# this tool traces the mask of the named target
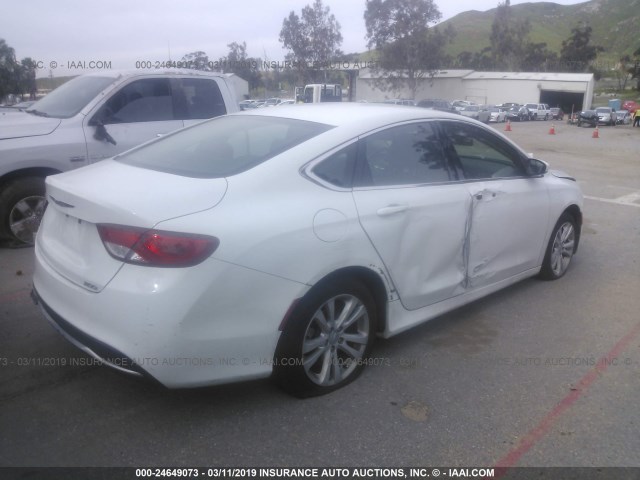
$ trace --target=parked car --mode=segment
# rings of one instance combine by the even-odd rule
[[[618,125],[627,125],[631,123],[632,114],[628,111],[624,109],[616,111],[616,121]]]
[[[598,116],[595,110],[584,110],[579,113],[577,122],[577,126],[580,127],[585,124],[594,127],[596,127],[598,123]]]
[[[409,99],[388,99],[383,102],[383,103],[388,104],[400,105],[411,106],[416,106],[416,104],[415,100]]]
[[[506,120],[506,114],[507,114],[506,110],[501,108],[495,107],[490,107],[488,110],[490,114],[488,122],[505,122]]]
[[[489,123],[490,113],[486,108],[478,105],[472,105],[470,106],[464,107],[464,109],[459,112],[462,115],[479,121],[485,123]]]
[[[388,337],[530,276],[558,279],[566,273],[579,242],[582,219],[582,196],[577,182],[566,174],[548,170],[546,163],[532,158],[502,134],[473,120],[437,111],[388,105],[331,104],[260,109],[223,116],[182,130],[83,169],[47,177],[47,195],[51,200],[38,233],[35,251],[34,296],[47,319],[80,349],[123,372],[151,377],[168,387],[190,387],[271,376],[290,393],[301,396],[324,394],[353,381],[366,364],[376,336]]]
[[[252,100],[248,99],[250,100],[244,100],[239,102],[239,106],[241,110],[252,109],[257,108],[257,102],[256,100]]]
[[[452,113],[458,113],[458,111],[454,108],[450,102],[446,100],[436,99],[423,99],[425,100],[420,100],[417,104],[418,107]]]
[[[539,120],[541,119],[547,121],[551,116],[550,109],[548,105],[543,103],[528,103],[524,105],[530,112],[532,120]]]
[[[84,166],[115,155],[136,145],[199,121],[239,110],[233,89],[224,75],[189,70],[181,71],[104,71],[76,77],[48,94],[25,111],[0,116],[0,241],[31,244],[46,205],[44,193],[44,180],[46,176]]]
[[[475,105],[475,103],[470,101],[464,100],[453,100],[452,105],[458,112],[462,110],[465,106]]]
[[[561,108],[553,107],[555,108],[550,108],[550,110],[551,118],[555,120],[560,120],[560,121],[564,119],[564,113],[562,109]]]
[[[610,107],[598,107],[595,111],[597,115],[599,124],[614,126],[616,125],[617,121],[616,111]]]
[[[511,107],[507,112],[506,115],[507,120],[514,121],[526,121],[530,120],[530,112],[526,107],[522,106]]]
[[[272,98],[266,99],[262,105],[259,106],[263,107],[271,107],[279,105],[282,101],[282,99],[274,97]]]

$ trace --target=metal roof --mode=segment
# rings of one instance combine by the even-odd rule
[[[590,82],[593,78],[593,74],[589,73],[565,73],[543,72],[480,72],[474,71],[463,78],[466,80],[476,80],[480,79],[501,80],[522,80],[545,81],[578,82]]]
[[[572,82],[583,82],[587,83],[593,81],[593,74],[589,73],[566,73],[544,72],[483,72],[471,70],[444,69],[437,72],[433,78],[460,78],[464,80],[516,80],[549,81]],[[384,78],[384,71],[375,72],[370,69],[360,69],[359,77],[364,79],[377,78]],[[393,76],[403,73],[401,72],[393,72]],[[424,78],[430,78],[426,74]]]

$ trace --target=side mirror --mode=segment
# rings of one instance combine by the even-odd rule
[[[546,162],[533,158],[528,158],[526,165],[527,172],[532,176],[536,176],[543,175],[548,172],[548,165]]]
[[[118,144],[113,138],[107,131],[104,125],[101,120],[97,120],[94,122],[96,129],[94,135],[94,139],[101,141],[105,141],[114,145]]]

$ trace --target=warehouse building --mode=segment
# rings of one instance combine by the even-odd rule
[[[467,100],[480,104],[500,104],[508,102],[521,103],[546,103],[553,107],[559,106],[566,112],[577,111],[590,108],[593,95],[595,82],[593,74],[577,73],[521,72],[480,72],[469,70],[446,70],[438,72],[433,78],[427,76],[420,79],[415,97],[416,101],[431,98],[454,100]],[[411,91],[407,88],[396,91],[383,90],[379,86],[379,77],[371,69],[362,69],[359,73],[356,83],[356,101],[375,102],[399,98],[411,98]]]

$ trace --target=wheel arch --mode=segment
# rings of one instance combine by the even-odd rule
[[[387,322],[387,305],[390,293],[387,287],[388,280],[382,270],[377,271],[372,268],[360,266],[351,266],[337,269],[329,273],[313,284],[313,286],[295,304],[299,303],[319,289],[338,280],[350,280],[355,281],[363,285],[370,292],[375,304],[377,321],[376,328],[376,332],[380,333],[385,330]],[[290,319],[291,315],[287,315],[280,329],[282,330],[284,326]],[[290,310],[296,310],[295,307]]]
[[[576,225],[576,240],[574,249],[574,253],[577,253],[581,235],[581,230],[583,221],[583,217],[582,213],[580,209],[577,205],[573,204],[566,208],[563,212],[563,214],[567,214],[573,217],[575,221]]]
[[[0,178],[0,188],[3,188],[7,184],[17,179],[28,177],[40,177],[44,179],[46,176],[61,173],[61,171],[52,168],[46,167],[32,167],[12,171],[7,173]]]

